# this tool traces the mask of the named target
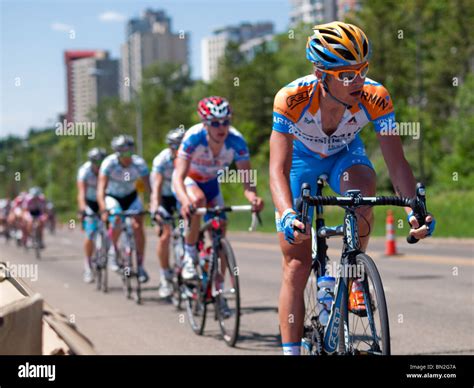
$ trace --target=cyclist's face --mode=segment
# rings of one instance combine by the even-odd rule
[[[177,148],[171,147],[169,147],[173,159],[176,158],[177,152]]]
[[[336,76],[332,74],[326,74],[326,81],[329,90],[332,95],[345,103],[349,105],[353,105],[357,103],[360,99],[361,92],[364,84],[365,78],[361,78],[361,75],[359,74],[350,82],[343,80],[342,81]],[[358,70],[365,66],[365,64],[357,64],[359,65],[346,66],[339,68],[333,70]],[[319,79],[320,79],[323,73],[318,71],[315,72]]]
[[[211,123],[208,122],[204,124],[209,135],[211,139],[218,143],[224,142],[228,135],[230,123],[230,120],[226,119],[222,120],[216,120]]]

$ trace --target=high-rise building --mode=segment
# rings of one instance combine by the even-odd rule
[[[213,79],[217,74],[219,61],[225,53],[225,49],[230,42],[234,42],[241,46],[248,42],[253,42],[246,45],[242,51],[245,53],[252,53],[256,44],[261,44],[265,41],[270,39],[274,32],[274,25],[270,22],[262,22],[254,24],[248,23],[243,23],[238,26],[229,26],[218,29],[214,31],[212,36],[205,38],[201,41],[202,79],[207,82]]]
[[[90,50],[88,51],[65,51],[65,57],[67,84],[67,107],[66,120],[69,122],[80,122],[88,120],[88,114],[92,108],[96,107],[101,100],[105,97],[118,97],[118,60],[109,59],[108,52],[100,50],[94,51]]]
[[[138,89],[141,83],[143,70],[150,65],[157,62],[165,62],[176,63],[184,65],[188,65],[188,36],[182,31],[176,34],[171,32],[171,19],[166,15],[164,11],[154,11],[149,9],[144,12],[141,18],[136,18],[129,20],[126,26],[126,41],[121,47],[120,78],[120,94],[123,101],[131,101],[133,91]]]
[[[338,17],[337,12],[337,0],[290,0],[292,7],[290,14],[290,25],[295,26],[300,23],[317,24],[331,22],[337,20]]]
[[[358,10],[359,10],[360,6],[360,1],[358,0],[338,0],[338,20],[344,20],[345,17],[349,14]]]

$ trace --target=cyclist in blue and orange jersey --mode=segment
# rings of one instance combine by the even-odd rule
[[[143,212],[144,207],[137,193],[136,186],[140,180],[146,191],[150,192],[149,177],[149,171],[144,159],[134,153],[134,141],[132,137],[127,135],[121,135],[114,138],[111,143],[111,147],[115,152],[105,158],[100,167],[97,192],[97,198],[103,221],[109,220],[112,227],[112,245],[109,253],[110,257],[109,264],[110,268],[115,271],[120,270],[117,261],[117,245],[121,232],[121,217],[110,215],[110,213],[126,211]],[[138,280],[143,283],[148,281],[149,277],[144,268],[145,236],[143,215],[137,215],[132,217],[132,222],[136,244],[138,267]]]
[[[308,40],[306,51],[307,58],[313,63],[313,73],[292,82],[278,92],[274,99],[273,129],[270,141],[270,186],[276,210],[276,221],[283,258],[283,277],[279,303],[279,316],[284,354],[299,354],[304,315],[303,295],[311,265],[311,242],[310,227],[306,228],[307,233],[303,234],[294,229],[305,227],[297,218],[294,201],[300,194],[302,182],[310,182],[314,196],[318,176],[324,173],[329,177],[328,183],[335,192],[343,193],[351,189],[359,189],[364,196],[373,196],[376,190],[376,175],[358,133],[372,121],[395,190],[398,195],[414,197],[416,182],[411,169],[405,158],[400,137],[389,133],[396,124],[392,100],[386,88],[378,82],[367,78],[371,48],[369,40],[361,29],[353,25],[339,22],[313,26],[314,33]],[[362,249],[366,250],[373,223],[372,208],[365,207],[357,210]],[[409,221],[412,227],[411,234],[420,239],[432,234],[434,230],[434,220],[430,215],[426,220],[427,224],[420,228],[416,218],[409,214]],[[364,308],[362,295],[350,293],[350,308],[354,311]]]
[[[97,200],[97,184],[100,165],[106,156],[106,151],[102,148],[93,148],[88,153],[88,160],[79,168],[77,176],[77,183],[78,193],[77,200],[79,210],[83,216],[83,228],[86,233],[86,238],[84,244],[84,249],[85,257],[83,278],[84,282],[89,283],[94,281],[93,273],[91,267],[91,260],[93,253],[93,238],[94,234],[97,229],[97,218],[93,217],[95,214],[99,215],[99,206]]]
[[[176,210],[176,198],[172,191],[171,182],[177,151],[185,133],[184,129],[177,128],[168,132],[166,138],[167,148],[163,150],[154,158],[153,163],[151,178],[152,193],[150,203],[150,210],[152,214],[156,214],[155,217],[159,222],[164,218],[170,218]],[[167,298],[172,295],[173,290],[171,281],[173,274],[169,261],[169,250],[171,234],[171,226],[168,224],[163,224],[157,228],[160,232],[157,247],[157,254],[160,264],[160,283],[158,291],[160,298]]]
[[[249,152],[246,142],[241,133],[231,126],[232,111],[229,102],[224,98],[216,96],[201,99],[198,105],[198,113],[202,122],[193,126],[187,131],[179,149],[172,181],[177,198],[181,205],[181,213],[185,219],[192,214],[191,208],[220,206],[224,205],[218,178],[219,172],[226,168],[234,161],[238,169],[249,172],[251,168]],[[183,280],[191,280],[197,275],[193,264],[197,259],[197,252],[196,245],[199,233],[200,216],[193,214],[190,230],[185,239],[185,254],[182,274]],[[263,200],[257,195],[256,188],[251,182],[243,182],[244,188],[244,195],[257,212],[263,208]]]

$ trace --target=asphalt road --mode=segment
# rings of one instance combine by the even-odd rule
[[[257,354],[263,355],[280,354],[277,305],[281,274],[280,255],[276,235],[257,233],[231,233],[229,238],[235,251],[240,272],[242,307],[240,338],[235,348],[229,348],[221,339],[217,323],[209,318],[203,336],[197,336],[191,330],[184,311],[178,311],[171,305],[158,298],[159,269],[155,253],[156,241],[152,229],[148,231],[146,266],[151,278],[144,288],[144,304],[139,306],[124,297],[119,276],[110,274],[110,290],[108,294],[97,292],[94,287],[83,283],[81,273],[83,267],[82,248],[83,235],[80,231],[63,228],[53,236],[47,235],[45,240],[47,247],[40,262],[31,253],[0,241],[0,260],[15,264],[38,264],[38,278],[26,279],[35,290],[41,293],[47,302],[69,316],[86,336],[92,340],[97,351],[101,354]],[[392,354],[474,354],[474,328],[473,291],[474,242],[466,240],[431,239],[410,247],[400,236],[397,241],[401,255],[394,257],[384,257],[384,239],[372,239],[368,252],[374,259],[382,276],[389,310],[392,348]],[[340,240],[330,240],[330,258],[338,259]]]

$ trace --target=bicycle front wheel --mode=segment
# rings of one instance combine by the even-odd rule
[[[344,317],[345,329],[341,334],[339,339],[340,343],[344,340],[345,348],[345,353],[360,355],[390,355],[390,339],[389,322],[385,295],[380,275],[374,262],[368,255],[361,253],[356,256],[356,261],[357,275],[351,277],[349,284],[349,294],[348,303],[344,303],[342,316]],[[356,299],[351,294],[351,286],[354,281],[358,281],[361,287],[360,291],[359,304],[354,303]]]
[[[200,263],[196,264],[196,269],[198,277],[196,281],[188,284],[185,283],[181,286],[185,296],[186,308],[188,319],[192,329],[197,335],[202,335],[204,330],[206,320],[207,308],[207,304],[206,302],[208,286],[204,284],[204,274]]]
[[[216,279],[214,283],[216,287],[215,294],[215,304],[216,314],[222,335],[225,341],[229,346],[234,347],[238,337],[240,321],[240,298],[239,275],[239,270],[237,266],[235,256],[229,242],[225,238],[221,238],[221,251],[219,257],[219,267],[215,269]]]

